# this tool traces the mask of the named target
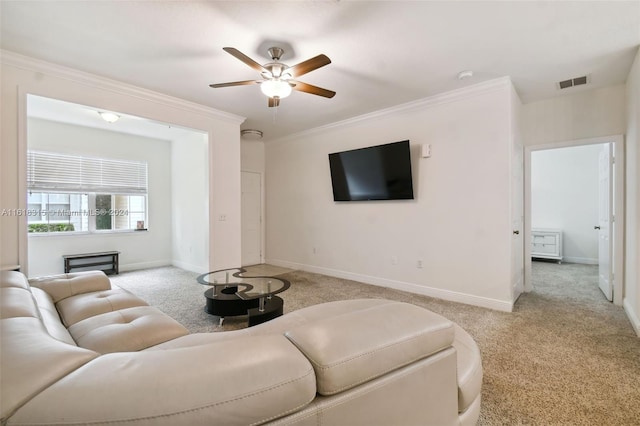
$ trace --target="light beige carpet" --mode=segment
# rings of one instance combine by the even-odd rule
[[[534,262],[533,275],[535,290],[520,297],[512,314],[445,301],[341,279],[299,271],[288,272],[281,276],[291,281],[292,287],[280,295],[285,301],[285,312],[327,301],[368,297],[404,301],[425,307],[458,323],[474,337],[482,352],[484,372],[480,425],[640,425],[640,343],[622,309],[605,300],[597,287],[597,267],[586,265]],[[206,288],[196,283],[196,274],[173,268],[158,268],[149,270],[126,273],[113,277],[114,283],[132,291],[178,320],[193,332],[206,332],[238,329],[246,326],[246,317],[227,318],[223,327],[217,327],[218,319],[205,313],[203,292]]]

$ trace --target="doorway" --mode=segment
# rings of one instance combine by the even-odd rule
[[[618,305],[622,305],[622,256],[624,224],[624,214],[615,215],[615,212],[623,212],[624,154],[622,135],[560,142],[546,145],[526,147],[525,155],[525,291],[532,291],[532,252],[539,253],[541,247],[534,248],[535,238],[555,232],[563,235],[561,240],[552,243],[563,245],[561,255],[554,260],[597,265],[600,277],[600,288],[607,298]],[[558,170],[558,165],[564,160],[567,168]],[[581,164],[588,164],[584,171],[580,171]],[[545,160],[549,162],[548,167],[540,166]],[[536,196],[537,192],[544,193],[544,197]],[[603,185],[612,191],[603,191]],[[582,172],[587,175],[578,177]]]

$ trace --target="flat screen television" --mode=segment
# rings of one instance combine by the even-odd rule
[[[402,200],[414,199],[409,140],[397,142],[329,154],[329,159],[334,201]]]

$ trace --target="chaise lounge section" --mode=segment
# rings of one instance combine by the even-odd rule
[[[378,299],[347,300],[322,304],[301,309],[255,327],[230,332],[189,334],[182,325],[131,293],[112,285],[103,272],[80,272],[28,280],[19,272],[1,273],[1,420],[3,425],[52,424],[78,424],[239,425],[261,424],[296,425],[434,425],[475,424],[479,416],[482,370],[479,348],[467,332],[442,316],[410,304]]]

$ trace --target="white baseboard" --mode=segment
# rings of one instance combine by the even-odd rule
[[[585,264],[592,265],[596,265],[599,263],[598,259],[593,258],[575,257],[563,256],[563,262],[572,263]]]
[[[339,278],[357,281],[364,283],[408,292],[445,300],[502,311],[510,313],[513,309],[513,303],[505,301],[441,289],[419,285],[414,283],[392,280],[344,271],[275,259],[267,259],[266,263],[278,266],[331,276]]]
[[[161,261],[156,261],[135,263],[123,264],[119,264],[119,271],[123,272],[160,267],[167,266],[171,266],[172,262],[169,260],[165,260]]]
[[[184,270],[192,272],[200,273],[204,273],[208,271],[208,266],[201,266],[192,264],[185,262],[174,260],[172,262],[171,260],[171,265]]]
[[[623,298],[623,306],[624,310],[628,317],[637,336],[640,337],[640,320],[637,315],[637,314],[633,309],[627,298]]]

